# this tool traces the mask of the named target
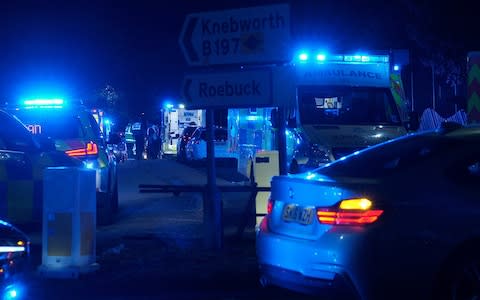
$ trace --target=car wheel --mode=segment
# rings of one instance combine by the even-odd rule
[[[468,251],[457,256],[444,268],[434,291],[435,299],[447,300],[480,299],[480,253],[477,251]]]

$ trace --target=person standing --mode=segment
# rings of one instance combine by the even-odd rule
[[[132,126],[132,130],[135,140],[136,153],[135,154],[137,160],[142,160],[143,158],[143,153],[145,150],[145,145],[146,125],[143,116],[142,116],[139,121],[134,123]]]
[[[157,126],[154,124],[149,127],[148,132],[148,139],[147,154],[149,159],[155,159],[159,158],[161,141],[159,134],[159,130]]]

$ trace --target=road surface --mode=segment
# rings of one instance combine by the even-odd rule
[[[118,216],[113,225],[97,228],[97,261],[101,268],[95,273],[85,275],[77,279],[49,279],[40,277],[34,272],[27,281],[27,295],[35,295],[34,299],[181,299],[306,299],[309,297],[273,288],[266,289],[259,287],[255,253],[255,240],[252,220],[241,240],[233,237],[243,216],[248,199],[248,193],[233,193],[223,194],[225,234],[225,248],[216,252],[204,249],[204,236],[202,195],[195,193],[183,193],[178,196],[170,194],[141,194],[138,190],[138,184],[206,184],[206,173],[200,168],[193,168],[180,164],[173,160],[164,159],[153,161],[128,161],[119,166],[119,196],[120,206]],[[40,265],[40,236],[33,234],[33,257],[34,265]],[[237,185],[243,183],[234,183],[218,178],[217,185]]]

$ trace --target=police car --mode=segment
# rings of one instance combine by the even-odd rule
[[[18,119],[10,115],[4,111],[0,110],[0,124],[2,124],[0,131],[0,218],[16,224],[36,223],[41,221],[42,211],[42,180],[44,168],[51,166],[79,166],[82,164],[78,160],[71,158],[62,152],[54,151],[54,146],[45,139],[36,139],[31,134]]]
[[[95,119],[90,110],[78,103],[68,103],[62,99],[34,99],[24,101],[10,111],[14,115],[20,119],[34,136],[53,139],[56,150],[62,151],[69,156],[81,160],[86,168],[96,169],[97,211],[97,223],[102,224],[108,224],[112,223],[115,212],[118,208],[118,192],[116,160],[112,154],[108,152],[105,140]]]
[[[0,299],[26,299],[26,292],[24,288],[24,280],[31,266],[30,263],[30,241],[28,237],[17,228],[7,222],[0,220]]]

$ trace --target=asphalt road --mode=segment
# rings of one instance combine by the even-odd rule
[[[97,228],[97,258],[100,268],[97,272],[84,275],[77,279],[52,279],[41,277],[35,272],[31,273],[25,284],[27,299],[204,299],[308,299],[310,297],[274,288],[262,288],[258,283],[258,278],[255,254],[254,220],[250,222],[241,239],[235,236],[239,224],[245,210],[249,193],[230,193],[222,195],[224,218],[224,248],[219,251],[207,250],[204,246],[203,205],[202,196],[197,193],[183,193],[178,196],[170,194],[141,194],[138,190],[138,184],[206,184],[205,169],[200,166],[193,168],[168,159],[153,161],[129,161],[119,166],[119,183],[120,209],[115,223],[109,226]],[[32,258],[34,267],[41,264],[41,235],[32,232],[33,249]],[[220,170],[221,178],[217,179],[217,185],[237,185],[243,183],[232,183],[229,176],[230,170]],[[232,178],[239,178],[232,172]]]

